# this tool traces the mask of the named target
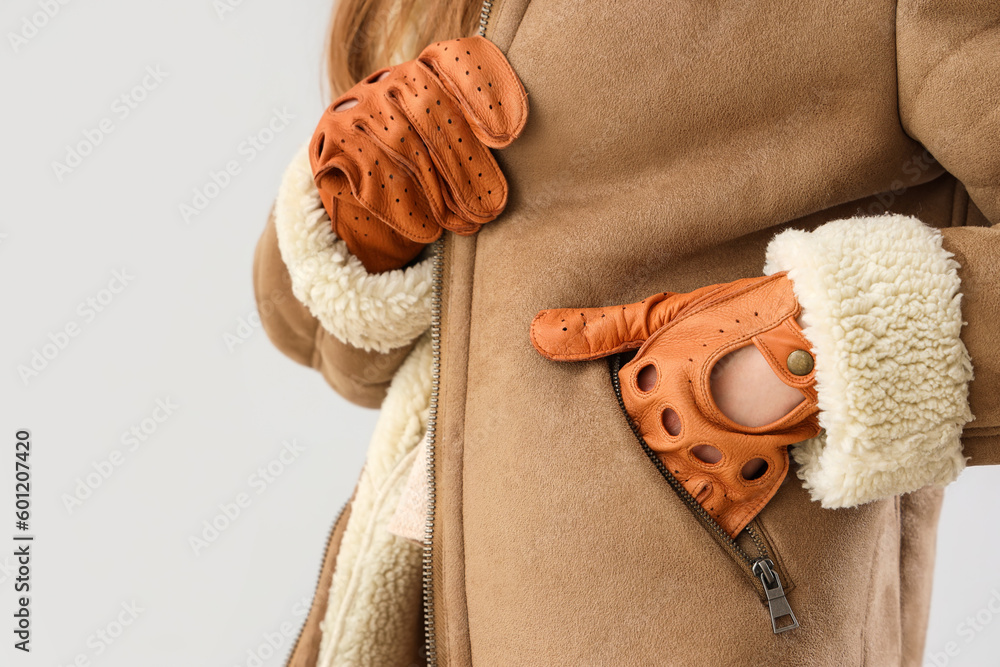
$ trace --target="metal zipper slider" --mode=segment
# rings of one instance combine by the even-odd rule
[[[785,596],[785,592],[783,588],[778,575],[773,569],[773,563],[770,559],[760,558],[754,561],[752,568],[754,573],[760,578],[766,593],[772,622],[773,632],[777,634],[800,627],[798,622]],[[786,616],[790,618],[790,623],[779,627],[778,620]]]

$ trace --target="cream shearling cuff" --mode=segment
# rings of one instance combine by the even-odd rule
[[[373,350],[384,353],[409,343],[429,327],[432,290],[432,258],[425,259],[410,267],[371,275],[333,232],[330,219],[323,206],[311,172],[306,143],[300,149],[286,170],[277,195],[274,214],[279,250],[291,277],[293,293],[331,334],[343,342],[365,350]]]
[[[814,500],[829,508],[848,507],[955,480],[966,464],[960,440],[963,426],[974,418],[968,406],[968,384],[973,378],[972,362],[960,336],[962,321],[959,265],[941,245],[941,232],[910,216],[888,215],[831,221],[810,232],[790,228],[773,237],[766,251],[765,275],[787,270],[796,296],[803,309],[803,333],[813,346],[821,435],[794,446],[790,451],[800,466],[799,475]]]

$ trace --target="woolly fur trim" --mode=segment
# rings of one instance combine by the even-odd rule
[[[410,664],[415,657],[404,653],[416,643],[419,630],[422,548],[387,531],[415,460],[427,423],[431,385],[431,347],[429,334],[423,334],[392,380],[370,443],[367,457],[337,558],[324,619],[321,623],[322,637],[317,666],[325,667]]]
[[[803,311],[804,335],[813,344],[821,425],[825,432],[792,448],[793,456],[800,466],[799,475],[814,499],[829,508],[848,507],[916,490],[931,484],[943,485],[955,480],[965,465],[960,438],[964,424],[974,419],[968,405],[968,382],[974,377],[970,357],[959,335],[962,325],[959,265],[941,245],[941,232],[909,216],[887,215],[832,221],[811,232],[790,229],[777,234],[767,247],[765,275],[786,270]]]
[[[301,147],[284,174],[275,205],[275,220],[279,249],[291,276],[293,294],[305,305],[327,331],[343,342],[365,350],[373,350],[384,353],[409,343],[429,327],[432,284],[432,259],[428,258],[408,268],[373,274],[368,273],[360,261],[348,251],[346,244],[333,233],[330,219],[323,206],[311,172],[306,143]]]

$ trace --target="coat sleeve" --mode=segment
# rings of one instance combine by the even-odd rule
[[[370,275],[334,233],[316,190],[304,145],[286,170],[273,208],[255,251],[253,274],[256,301],[263,328],[276,347],[297,362],[319,370],[330,385],[347,400],[365,407],[380,407],[392,377],[414,345],[418,336],[430,326],[430,310],[432,257],[422,257],[406,268]]]
[[[779,233],[768,245],[765,273],[787,270],[803,312],[804,332],[814,354],[822,434],[792,449],[806,489],[826,507],[846,507],[953,481],[968,463],[1000,463],[1000,352],[996,345],[1000,308],[1000,227],[1000,91],[996,70],[1000,48],[1000,5],[993,0],[899,0],[897,22],[899,116],[903,128],[961,182],[971,201],[959,192],[951,227],[934,228],[908,216],[888,215],[832,221],[809,232],[792,228]]]
[[[966,189],[971,202],[959,202],[956,226],[942,230],[944,248],[952,252],[958,262],[963,294],[963,315],[967,323],[961,334],[973,361],[975,378],[970,387],[970,406],[975,419],[964,431],[965,452],[972,464],[1000,464],[1000,349],[996,344],[1000,330],[1000,273],[997,269],[1000,254],[1000,164],[1000,4],[993,0],[901,0],[897,7],[897,50],[900,119],[905,131],[924,146]]]

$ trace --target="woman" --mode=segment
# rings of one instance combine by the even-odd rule
[[[314,605],[289,664],[919,664],[923,651],[940,491],[966,464],[1000,463],[1000,359],[994,345],[1000,212],[1000,89],[988,69],[1000,44],[995,3],[791,3],[703,5],[502,0],[487,3],[441,2],[428,6],[342,2],[335,18],[329,56],[334,103],[285,176],[254,267],[258,300],[285,293],[264,326],[279,349],[316,369],[349,401],[383,408],[359,487],[331,534]],[[338,139],[358,139],[337,117],[405,99],[368,94],[354,82],[399,91],[429,71],[482,146],[510,145],[495,153],[509,191],[484,210],[471,210],[437,155],[418,202],[444,231],[433,247],[379,193],[391,181],[332,158]],[[469,35],[477,25],[507,60],[469,42],[468,63],[511,68],[530,101],[530,118],[500,142],[462,100],[461,71],[445,69],[444,45],[382,78],[380,67],[412,58],[433,40]],[[404,127],[387,108],[385,132],[433,147],[433,127]],[[764,328],[720,323],[725,302],[770,320]],[[711,504],[718,492],[742,484],[740,497],[725,507]],[[420,546],[392,533],[414,536],[412,516],[426,512]],[[694,425],[717,438],[675,447]],[[690,378],[706,395],[684,399],[676,378]],[[634,359],[620,356],[649,339]],[[653,425],[644,396],[655,398]]]

